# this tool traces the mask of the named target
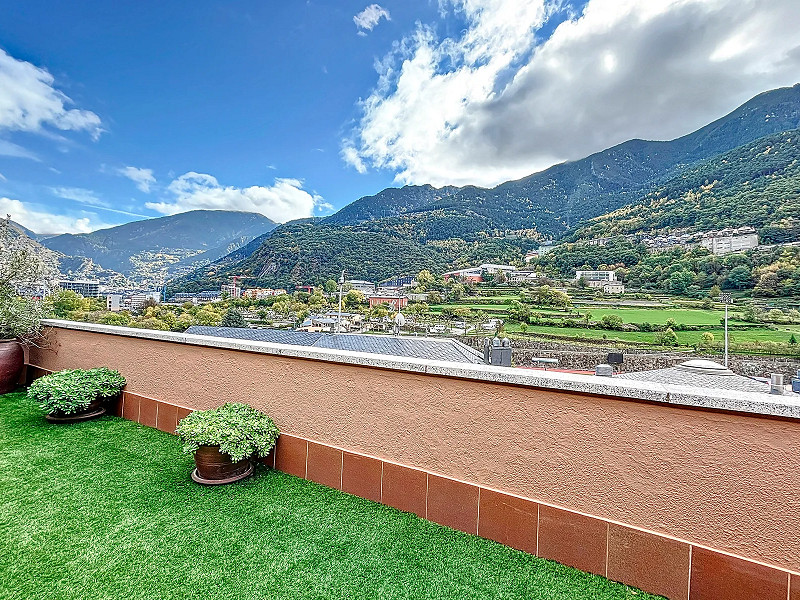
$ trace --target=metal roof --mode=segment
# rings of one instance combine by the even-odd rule
[[[738,391],[768,393],[770,389],[768,385],[759,381],[737,374],[716,362],[706,360],[697,359],[690,360],[673,367],[656,370],[619,374],[615,378],[690,386],[695,387],[734,390]]]
[[[349,334],[345,333],[311,333],[287,330],[234,328],[202,326],[191,326],[185,332],[189,334],[257,341],[300,346],[308,346],[338,350],[433,360],[477,364],[483,364],[483,357],[481,353],[464,344],[453,339],[437,339],[421,337],[398,337],[383,335]]]

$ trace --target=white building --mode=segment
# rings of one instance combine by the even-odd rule
[[[522,284],[529,283],[534,283],[536,279],[543,276],[542,274],[537,272],[531,271],[515,271],[507,274],[507,281],[511,283],[518,283]]]
[[[140,309],[150,300],[156,303],[159,303],[161,299],[161,293],[156,290],[152,291],[149,291],[133,294],[130,299],[130,305],[132,309]]]
[[[598,287],[607,282],[612,282],[616,281],[616,275],[614,271],[606,270],[595,270],[583,271],[579,270],[576,271],[574,281],[578,281],[582,278],[588,282],[591,287]],[[601,285],[592,285],[592,282],[600,282]]]
[[[106,306],[108,311],[117,312],[122,309],[122,304],[123,298],[122,294],[109,294],[106,298]]]
[[[728,228],[717,231],[706,232],[701,239],[701,246],[706,248],[716,255],[720,255],[752,249],[758,247],[758,237],[754,228],[747,226],[739,228]]]
[[[376,292],[376,285],[375,283],[363,280],[348,280],[347,282],[351,287],[353,289],[363,293],[363,294],[368,295]]]
[[[241,288],[234,283],[230,284],[221,284],[221,293],[226,294],[230,298],[240,298],[242,292]]]
[[[459,278],[480,280],[483,273],[491,275],[501,272],[507,274],[516,271],[517,267],[506,265],[502,265],[489,263],[485,263],[475,267],[448,272],[443,274],[444,279],[446,280],[452,277]]]
[[[86,280],[59,280],[56,285],[62,290],[71,290],[81,295],[86,298],[100,298],[100,280]]]
[[[612,283],[607,283],[602,286],[603,294],[625,294],[625,286],[620,282],[614,282]]]

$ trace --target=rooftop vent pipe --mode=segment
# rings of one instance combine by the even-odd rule
[[[784,375],[782,374],[772,373],[770,377],[770,394],[782,395],[784,392]]]
[[[614,369],[612,365],[608,364],[597,364],[595,371],[595,375],[603,377],[612,377]]]

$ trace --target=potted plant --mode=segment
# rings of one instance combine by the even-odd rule
[[[41,301],[28,297],[24,297],[20,292],[35,290],[52,277],[55,270],[52,257],[45,249],[29,238],[8,217],[0,220],[0,395],[12,391],[17,385],[24,363],[24,355],[21,344],[34,343],[41,331],[41,320],[45,315],[44,307]]]
[[[218,408],[193,412],[179,422],[176,431],[183,443],[183,451],[194,456],[196,467],[191,476],[194,481],[208,485],[220,485],[240,480],[250,475],[254,468],[250,459],[255,456],[265,458],[274,446],[279,435],[279,431],[272,419],[263,413],[243,403],[227,403]]]
[[[38,402],[46,414],[45,418],[51,423],[71,423],[99,417],[107,412],[104,404],[118,397],[126,383],[125,378],[118,372],[104,367],[85,370],[81,369],[63,370],[40,378],[33,382],[28,390],[28,397]]]

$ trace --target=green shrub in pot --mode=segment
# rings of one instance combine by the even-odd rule
[[[125,378],[117,371],[102,367],[85,370],[81,369],[62,370],[40,378],[34,381],[28,389],[28,397],[38,402],[43,410],[48,413],[63,415],[72,415],[87,410],[92,403],[113,398],[119,395],[126,383]]]
[[[255,456],[262,458],[266,457],[274,446],[280,433],[272,419],[262,412],[243,403],[227,403],[218,408],[193,412],[179,422],[176,431],[183,443],[183,451],[192,455],[202,446],[212,446],[219,447],[219,452],[229,456],[232,462],[237,462]]]

